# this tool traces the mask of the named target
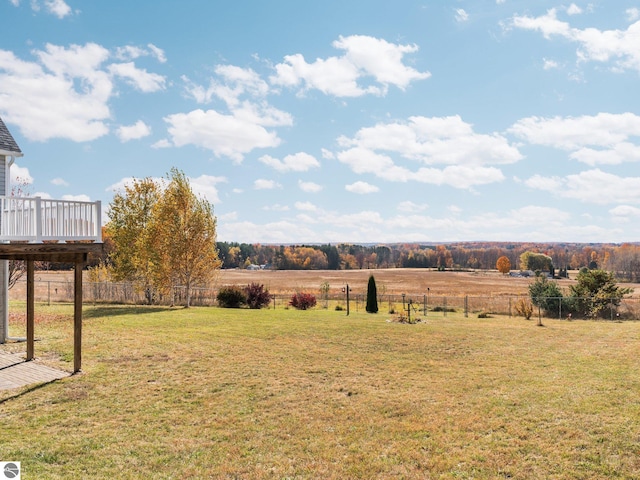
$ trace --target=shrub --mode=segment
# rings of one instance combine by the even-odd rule
[[[378,313],[377,290],[375,280],[373,275],[370,275],[368,282],[367,294],[366,309],[367,313]]]
[[[515,310],[517,314],[522,316],[529,321],[533,313],[533,306],[531,302],[527,299],[521,298],[516,302],[515,306]]]
[[[305,293],[295,293],[291,298],[289,304],[295,308],[301,310],[306,310],[315,306],[316,304],[316,298],[313,294]]]
[[[225,286],[221,288],[218,292],[217,297],[218,305],[224,308],[238,308],[247,303],[247,297],[246,293],[244,289],[238,286],[232,285],[234,286]]]
[[[264,285],[256,283],[252,283],[245,288],[246,300],[246,304],[252,309],[258,309],[269,306],[271,300],[271,296],[269,293],[269,291],[264,288]]]

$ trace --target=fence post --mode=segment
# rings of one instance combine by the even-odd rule
[[[443,316],[446,317],[447,315],[447,296],[443,297]]]
[[[465,296],[464,299],[464,315],[466,319],[468,316],[468,296]]]

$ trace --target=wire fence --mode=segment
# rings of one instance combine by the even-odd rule
[[[518,302],[530,300],[528,295],[436,295],[426,294],[378,294],[378,307],[380,313],[415,316],[445,316],[459,312],[465,316],[492,315],[518,316]],[[598,302],[598,318],[614,320],[640,320],[640,298],[625,298],[619,301],[587,298],[555,297],[537,299],[536,303],[548,306],[544,308],[534,307],[532,315],[558,319],[581,318],[574,313],[570,316],[578,301],[581,311],[589,311],[595,302]],[[121,283],[103,282],[97,283],[85,282],[83,289],[83,301],[87,304],[96,304],[100,303],[141,305],[152,303],[162,305],[184,305],[186,301],[186,292],[184,287],[174,287],[169,295],[153,295],[133,283]],[[363,312],[366,307],[366,292],[349,291],[349,296],[342,290],[316,293],[316,308],[342,310],[348,312]],[[48,304],[60,302],[74,302],[74,285],[72,281],[36,281],[34,283],[34,298],[36,302]],[[193,288],[191,294],[191,306],[217,306],[217,288]],[[271,291],[271,301],[268,308],[283,309],[290,308],[291,292],[281,293]],[[10,298],[19,300],[25,298],[19,292],[26,282],[22,281],[17,283],[10,293]]]

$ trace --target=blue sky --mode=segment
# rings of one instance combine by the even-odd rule
[[[12,173],[29,181],[28,192],[45,197],[103,201],[106,219],[112,195],[133,178],[162,178],[175,166],[189,176],[193,190],[215,204],[219,240],[252,243],[518,241],[619,242],[640,241],[640,1],[453,0],[243,1],[0,0],[0,114],[24,153]]]

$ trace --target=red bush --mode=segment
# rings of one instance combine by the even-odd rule
[[[271,300],[271,296],[268,290],[266,290],[262,284],[252,283],[246,287],[245,286],[245,291],[247,299],[246,302],[250,309],[258,309],[269,306]]]
[[[295,293],[291,298],[289,305],[297,309],[301,310],[305,310],[314,307],[316,304],[316,298],[313,294],[305,293]]]

